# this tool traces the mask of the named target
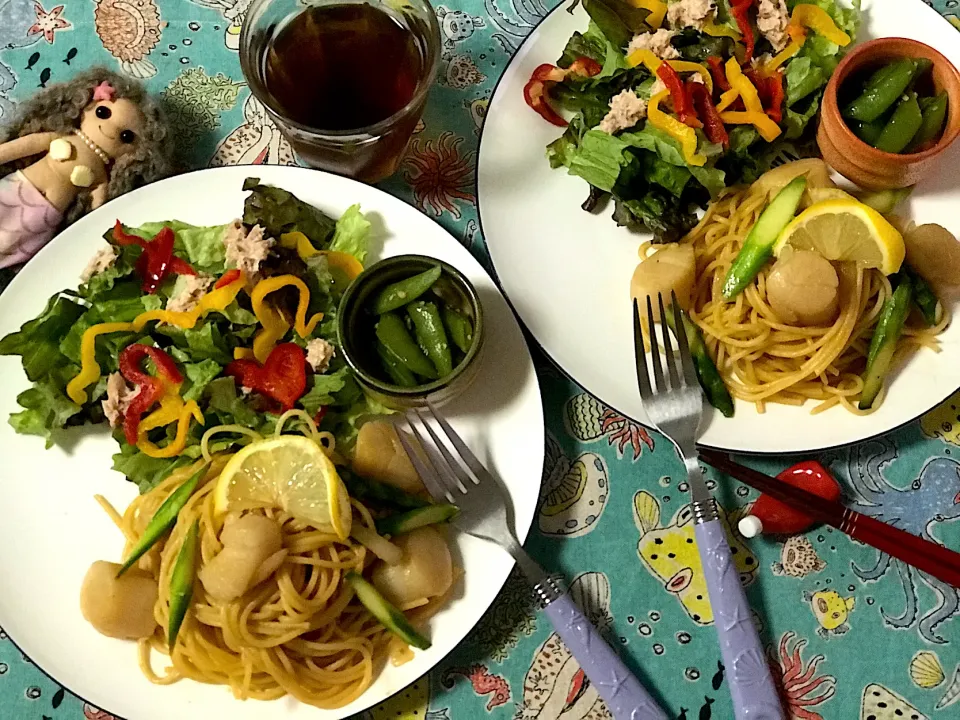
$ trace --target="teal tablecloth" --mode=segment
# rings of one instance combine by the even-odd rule
[[[703,585],[698,572],[679,594],[666,591],[665,581],[696,561],[684,510],[687,499],[675,454],[664,440],[608,410],[538,358],[547,422],[544,504],[526,545],[543,564],[573,579],[576,595],[657,693],[673,716],[690,720],[733,717],[708,607],[697,597]],[[776,676],[781,678],[793,717],[801,720],[920,717],[960,718],[960,702],[936,709],[960,695],[960,592],[827,528],[782,543],[761,538],[737,549]],[[96,62],[138,74],[163,98],[183,137],[196,140],[181,150],[191,166],[291,162],[289,149],[244,85],[236,51],[237,27],[248,0],[64,0],[0,0],[0,114],[43,84],[62,80]],[[423,123],[400,173],[382,186],[440,222],[483,260],[486,255],[477,220],[474,176],[479,129],[494,85],[516,47],[546,11],[541,0],[456,0],[455,7],[437,5],[444,36],[443,63]],[[597,720],[610,716],[591,688],[577,683],[576,666],[544,618],[531,611],[523,583],[513,576],[495,605],[471,635],[434,672],[365,718]],[[823,457],[851,494],[861,493],[876,505],[871,512],[954,547],[960,547],[960,463],[960,425],[957,396],[937,412],[883,440]],[[109,713],[85,703],[46,676],[0,630],[0,719],[5,720],[113,720]],[[752,498],[753,492],[725,480],[716,489],[731,517]],[[956,25],[957,0],[931,2]],[[840,616],[822,626],[812,611],[821,603]],[[653,556],[651,538],[677,557]],[[775,472],[786,463],[771,460],[758,465]],[[927,469],[930,458],[947,459]]]

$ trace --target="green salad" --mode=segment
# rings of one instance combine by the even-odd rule
[[[656,242],[675,241],[696,223],[696,212],[727,186],[754,181],[764,172],[783,161],[816,155],[815,120],[826,83],[857,32],[860,18],[859,0],[849,5],[835,0],[581,0],[590,22],[583,32],[574,32],[556,63],[538,66],[523,91],[526,103],[547,121],[566,130],[546,149],[551,167],[563,168],[590,184],[583,209],[596,212],[607,197],[613,200],[613,217],[620,226],[651,231]]]
[[[355,205],[336,220],[286,191],[247,178],[241,219],[223,226],[198,227],[172,219],[129,228],[118,222],[103,235],[106,243],[89,264],[78,290],[64,290],[51,297],[42,313],[0,341],[0,355],[19,355],[31,386],[16,398],[22,409],[8,420],[18,433],[43,436],[49,446],[64,439],[64,428],[108,422],[120,447],[112,466],[145,491],[177,467],[192,463],[202,454],[201,441],[207,428],[231,425],[236,430],[209,437],[207,452],[220,452],[245,441],[243,427],[266,436],[286,412],[334,434],[339,447],[351,447],[362,417],[386,411],[366,398],[337,351],[336,318],[339,297],[365,261],[370,224]]]

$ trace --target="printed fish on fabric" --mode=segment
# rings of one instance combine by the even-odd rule
[[[655,691],[672,719],[723,720],[733,715],[691,520],[683,467],[669,441],[596,401],[538,356],[547,434],[541,493],[527,548],[548,570],[563,573],[577,602]],[[788,717],[794,720],[946,720],[960,708],[959,591],[830,529],[819,526],[802,535],[744,540],[734,528],[756,493],[708,469],[708,478],[724,510],[724,522]],[[237,164],[296,164],[292,150],[243,81],[238,58],[239,34],[251,0],[0,0],[0,123],[39,86],[65,80],[95,64],[105,64],[144,81],[191,143],[180,158],[188,168]],[[442,34],[442,54],[436,85],[399,173],[379,186],[429,214],[485,263],[487,255],[478,223],[474,182],[480,133],[493,90],[511,55],[557,0],[444,0],[436,6]],[[611,716],[582,670],[534,604],[526,582],[516,571],[470,635],[429,675],[352,720],[607,720]],[[934,541],[960,548],[960,393],[927,416],[881,440],[814,458],[833,471],[854,509]],[[0,716],[5,720],[116,720],[113,714],[72,695],[40,671],[0,629]],[[792,460],[740,458],[752,466],[774,475]],[[933,0],[932,5],[960,28],[958,0]]]

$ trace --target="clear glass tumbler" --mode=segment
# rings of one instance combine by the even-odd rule
[[[422,113],[428,94],[436,76],[441,39],[436,15],[428,0],[368,0],[364,3],[348,0],[253,0],[246,13],[240,37],[239,52],[242,70],[252,92],[291,144],[295,152],[307,165],[371,183],[384,179],[395,172]],[[409,101],[387,117],[363,126],[332,129],[313,126],[317,124],[285,108],[270,87],[271,70],[267,64],[276,59],[274,44],[291,22],[312,9],[363,5],[381,10],[412,35],[412,40],[419,57],[419,77],[415,79]],[[304,93],[309,91],[310,68],[294,63],[298,75],[284,78],[296,87],[303,78]],[[342,98],[326,97],[312,100],[322,103],[344,102]],[[359,27],[349,27],[348,31],[357,32]]]

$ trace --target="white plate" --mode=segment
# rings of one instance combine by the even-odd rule
[[[42,438],[16,435],[5,420],[17,407],[14,397],[29,385],[17,357],[0,359],[0,563],[0,624],[19,647],[41,668],[78,696],[119,716],[139,720],[187,720],[277,718],[339,720],[382,701],[426,673],[459,643],[491,604],[514,564],[508,555],[488,543],[463,536],[456,538],[465,573],[461,594],[431,622],[432,648],[401,667],[388,666],[361,699],[338,711],[320,711],[287,698],[268,703],[235,700],[227,688],[186,681],[167,687],[151,685],[138,670],[136,645],[100,636],[81,616],[78,591],[88,566],[97,559],[119,560],[123,539],[91,496],[100,492],[121,509],[136,495],[136,487],[109,468],[116,444],[103,429],[77,434],[77,443],[44,451]],[[540,394],[532,361],[517,322],[492,280],[465,248],[440,227],[404,203],[370,186],[302,168],[257,166],[207,170],[163,181],[123,196],[71,226],[35,257],[0,297],[0,337],[37,315],[51,293],[77,286],[79,274],[116,218],[131,224],[174,218],[197,224],[222,224],[242,214],[244,178],[252,175],[287,190],[336,217],[357,201],[374,222],[376,241],[372,258],[416,252],[436,257],[458,268],[474,283],[482,299],[487,336],[481,370],[470,390],[444,410],[480,458],[502,477],[512,496],[521,540],[526,536],[535,510],[543,461],[544,429]]]
[[[481,137],[478,172],[478,196],[482,230],[502,289],[533,337],[564,372],[604,403],[643,423],[646,419],[637,390],[633,351],[629,282],[637,261],[637,247],[647,237],[616,226],[608,210],[596,217],[579,209],[588,187],[585,181],[549,167],[543,148],[561,133],[525,105],[521,91],[536,65],[555,62],[573,31],[586,29],[588,17],[581,8],[568,15],[565,2],[544,19],[518,51],[500,81],[489,106]],[[734,419],[726,419],[713,410],[705,422],[702,444],[742,452],[802,452],[856,442],[890,430],[928,411],[960,386],[960,323],[956,323],[941,337],[943,353],[919,352],[892,384],[883,405],[869,417],[857,417],[839,407],[813,417],[807,409],[768,404],[766,415],[757,414],[752,406],[738,400]],[[960,66],[960,39],[955,29],[919,0],[864,0],[865,24],[859,39],[899,35],[927,42]],[[960,159],[959,142],[939,165],[939,176],[926,178],[917,188],[910,203],[912,216],[919,222],[937,222],[960,235],[960,189],[951,177]]]

